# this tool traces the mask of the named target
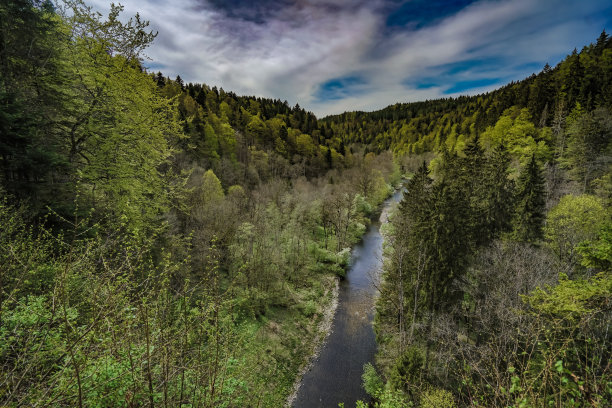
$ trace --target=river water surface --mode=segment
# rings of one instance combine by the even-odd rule
[[[340,282],[338,304],[331,331],[311,369],[303,376],[297,396],[293,404],[293,408],[330,407],[338,407],[338,403],[344,402],[346,408],[354,407],[357,400],[370,400],[361,386],[361,378],[364,363],[373,361],[376,350],[375,336],[372,327],[374,298],[377,292],[372,279],[379,276],[382,264],[382,237],[380,233],[381,220],[385,217],[389,208],[402,197],[402,192],[398,191],[385,202],[380,219],[371,223],[361,243],[355,246],[351,255],[351,263],[345,280]]]

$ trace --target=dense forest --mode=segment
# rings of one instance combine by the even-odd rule
[[[145,50],[157,37],[138,14],[127,21],[118,5],[105,18],[80,0],[3,0],[0,11],[0,406],[62,407],[187,407],[282,406],[323,334],[319,327],[348,265],[351,246],[359,241],[376,210],[404,177],[405,196],[386,226],[385,265],[377,302],[375,327],[379,349],[375,364],[364,367],[364,386],[378,407],[609,406],[612,402],[612,382],[609,327],[612,315],[612,41],[604,31],[597,41],[540,73],[487,94],[396,105],[371,113],[355,112],[319,119],[299,106],[289,107],[288,102],[248,96],[147,71]]]
[[[350,247],[364,232],[371,213],[388,194],[400,176],[389,152],[377,156],[347,149],[310,113],[282,102],[241,96],[206,86],[170,79],[143,69],[144,50],[155,38],[138,15],[127,22],[116,5],[106,19],[79,1],[67,1],[55,6],[49,1],[7,0],[0,7],[0,181],[0,406],[114,407],[161,406],[219,407],[226,406],[282,406],[321,334],[317,326],[332,300],[337,279],[344,274]]]
[[[501,116],[510,116],[514,121],[519,112],[508,112],[510,108],[521,108],[521,122],[527,121],[534,124],[538,129],[555,128],[578,104],[585,110],[589,112],[600,106],[610,106],[612,102],[612,57],[609,52],[610,40],[604,31],[594,44],[584,47],[580,53],[575,50],[554,68],[547,64],[539,74],[535,74],[524,80],[509,84],[493,92],[475,96],[466,96],[413,103],[399,103],[375,112],[349,112],[324,118],[322,122],[329,126],[347,143],[367,144],[372,151],[390,150],[401,155],[438,151],[443,148],[461,150],[469,138],[479,135],[498,122]],[[530,133],[536,142],[550,135]]]
[[[496,407],[603,407],[612,404],[612,384],[610,334],[612,299],[612,122],[610,77],[612,73],[612,42],[604,31],[595,43],[571,54],[554,69],[547,67],[539,74],[486,95],[395,106],[370,114],[354,113],[328,119],[336,132],[375,151],[386,148],[414,153],[401,162],[413,175],[405,185],[406,191],[387,231],[386,261],[375,323],[379,349],[375,366],[367,365],[363,377],[365,389],[376,398],[378,407],[444,407],[467,406]]]

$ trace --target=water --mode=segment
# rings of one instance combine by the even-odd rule
[[[363,391],[361,378],[364,363],[373,361],[376,350],[375,334],[372,327],[374,298],[377,291],[373,283],[373,278],[379,275],[382,263],[382,239],[379,220],[370,225],[361,243],[354,248],[351,255],[351,266],[344,281],[340,283],[338,305],[330,334],[311,370],[304,375],[297,397],[293,405],[294,408],[329,407],[337,407],[339,402],[344,402],[346,408],[354,407],[357,400],[369,401],[369,396]],[[386,213],[392,203],[400,201],[402,193],[398,191],[384,203],[381,219]]]

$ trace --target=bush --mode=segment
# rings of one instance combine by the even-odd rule
[[[298,305],[298,309],[302,315],[303,315],[308,318],[312,317],[316,312],[317,311],[317,307],[314,301],[310,300],[305,302]]]
[[[338,266],[339,265],[343,267],[347,266],[349,263],[350,258],[351,250],[350,248],[343,248],[341,251],[336,254]]]
[[[368,394],[373,397],[376,398],[381,394],[384,386],[383,382],[373,365],[370,363],[366,363],[364,366],[364,371],[362,375],[363,387]]]
[[[414,346],[410,346],[397,361],[391,372],[390,379],[391,386],[395,389],[409,391],[409,386],[416,386],[418,382],[418,378],[422,370],[424,359],[421,350]]]
[[[356,213],[361,214],[365,216],[369,216],[372,212],[372,207],[361,194],[356,194],[353,200],[353,211]]]
[[[456,408],[456,404],[452,393],[446,390],[438,388],[431,388],[426,390],[421,394],[420,401],[420,408]]]

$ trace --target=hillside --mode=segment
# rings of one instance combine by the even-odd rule
[[[157,37],[139,15],[125,19],[122,7],[113,5],[107,18],[80,1],[7,0],[0,7],[0,339],[0,406],[91,407],[189,407],[282,406],[325,333],[320,331],[332,314],[338,282],[346,276],[352,246],[360,240],[382,202],[403,182],[407,193],[385,228],[385,260],[374,322],[379,351],[374,365],[365,365],[364,386],[379,407],[534,406],[609,406],[612,399],[610,361],[612,150],[612,41],[604,31],[597,41],[536,75],[484,95],[394,105],[374,113],[352,112],[320,119],[300,107],[278,100],[247,96],[145,70],[146,50]]]
[[[335,132],[345,138],[346,143],[358,143],[368,145],[371,151],[383,151],[389,149],[399,154],[417,154],[429,151],[436,151],[445,145],[452,150],[456,145],[463,146],[465,140],[483,132],[490,126],[494,125],[507,109],[515,107],[528,109],[528,118],[539,128],[553,125],[558,118],[564,117],[579,103],[584,110],[590,111],[597,107],[611,107],[612,83],[611,73],[612,61],[611,40],[604,31],[596,42],[584,47],[580,52],[574,51],[553,68],[547,64],[540,73],[486,94],[411,103],[399,103],[375,112],[350,112],[323,118],[320,122],[330,125]]]
[[[81,2],[60,2],[63,10],[46,1],[12,0],[0,6],[0,226],[0,405],[61,407],[172,406],[242,406],[257,397],[259,406],[282,406],[299,373],[323,335],[318,328],[332,304],[337,280],[344,276],[350,248],[365,231],[371,213],[400,178],[390,154],[352,155],[305,110],[276,101],[249,98],[148,73],[143,69],[144,51],[156,37],[138,16],[124,21],[121,6],[114,6],[106,19]]]
[[[554,68],[486,95],[395,106],[369,114],[354,113],[326,119],[338,135],[345,131],[348,139],[366,144],[373,151],[390,147],[398,156],[407,151],[413,153],[399,160],[412,175],[403,198],[387,231],[387,252],[375,324],[379,349],[375,366],[365,367],[364,385],[382,407],[519,406],[604,406],[610,405],[610,300],[612,296],[611,254],[612,154],[612,112],[610,108],[611,43],[604,31],[596,43],[585,47],[580,54],[574,53]]]

